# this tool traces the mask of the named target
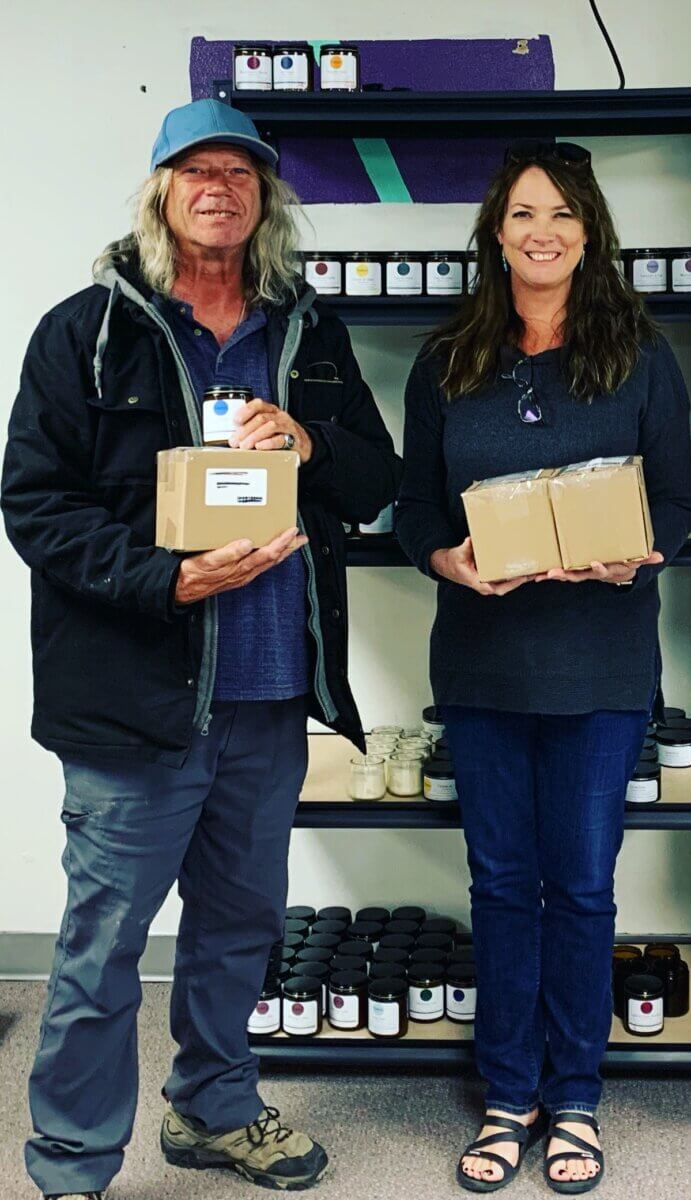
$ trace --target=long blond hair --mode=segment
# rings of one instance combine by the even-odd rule
[[[297,259],[298,231],[293,213],[299,208],[299,200],[292,188],[281,180],[269,165],[255,158],[254,163],[260,182],[262,205],[262,218],[247,247],[244,263],[245,287],[248,305],[260,303],[281,304],[296,296],[300,275]],[[155,169],[142,185],[135,198],[136,207],[132,233],[138,248],[140,269],[147,283],[156,291],[166,296],[170,296],[176,276],[176,243],[164,216],[165,205],[173,174],[172,167],[162,166]],[[112,260],[112,245],[95,261],[95,270]]]

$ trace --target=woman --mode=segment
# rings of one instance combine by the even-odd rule
[[[611,1025],[611,954],[614,931],[613,872],[622,839],[625,789],[639,754],[660,676],[657,576],[687,538],[691,500],[688,397],[673,354],[616,268],[618,248],[611,215],[593,174],[588,152],[578,146],[524,143],[509,150],[481,208],[474,234],[479,254],[479,284],[451,322],[429,340],[412,369],[406,396],[405,470],[397,521],[400,541],[418,568],[439,582],[437,615],[430,644],[434,701],[443,707],[467,838],[479,995],[475,1035],[478,1067],[488,1085],[486,1123],[459,1163],[458,1180],[469,1191],[494,1191],[513,1180],[527,1144],[537,1138],[541,1102],[551,1116],[544,1177],[555,1192],[585,1192],[597,1185],[605,1169],[594,1116],[602,1089],[598,1071]],[[642,454],[657,549],[644,562],[592,563],[591,568],[488,584],[479,582],[459,494],[476,479],[607,456]]]

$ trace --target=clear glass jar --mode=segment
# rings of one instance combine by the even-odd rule
[[[422,793],[422,759],[418,757],[399,757],[395,754],[389,761],[387,767],[387,774],[388,790],[392,795],[403,796],[414,796]]]
[[[373,756],[381,756],[387,761],[396,750],[399,744],[397,740],[393,739],[374,738],[366,737],[367,754]]]
[[[428,748],[415,745],[409,745],[399,742],[397,747],[390,757],[396,760],[404,760],[417,759],[422,763],[426,758],[428,754]]]
[[[403,731],[400,726],[386,725],[373,727],[369,736],[377,736],[381,735],[386,736],[392,736],[398,739],[401,735]]]
[[[386,782],[385,761],[382,755],[367,755],[350,759],[349,795],[354,800],[373,800],[382,799],[386,792]]]
[[[426,740],[430,737],[423,726],[416,726],[414,727],[407,727],[402,730],[400,736],[402,739],[419,738]]]

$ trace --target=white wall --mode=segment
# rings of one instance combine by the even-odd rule
[[[6,418],[15,392],[22,353],[32,329],[45,309],[88,283],[90,262],[103,245],[128,227],[127,199],[146,173],[150,147],[164,111],[189,99],[188,62],[190,37],[225,38],[527,37],[547,33],[553,42],[558,89],[616,86],[614,67],[585,0],[485,0],[441,0],[424,7],[415,0],[338,0],[267,0],[246,12],[219,0],[93,2],[36,0],[4,12],[0,99],[9,118],[0,132],[4,178],[0,202],[6,246],[0,303],[0,395]],[[59,820],[60,776],[57,760],[29,741],[30,669],[28,634],[28,573],[3,538],[0,549],[3,590],[0,792],[3,798],[3,836],[0,857],[0,931],[53,932],[58,925],[65,890],[59,864],[63,833]],[[467,877],[461,833],[300,831],[294,835],[291,863],[292,899],[325,903],[412,899],[467,917]],[[427,638],[434,607],[433,586],[412,570],[350,570],[352,679],[365,724],[415,720],[428,697]],[[615,211],[623,244],[687,244],[691,235],[691,137],[592,139],[597,172]],[[627,833],[617,878],[621,930],[680,932],[689,928],[689,834]],[[621,57],[630,87],[688,86],[691,13],[687,0],[601,0],[600,9]],[[470,205],[423,208],[408,206],[315,207],[309,213],[316,232],[305,231],[305,244],[435,247],[442,243],[463,244],[473,219]],[[400,439],[402,385],[415,348],[411,330],[355,330],[354,345],[391,430]],[[691,648],[688,641],[691,571],[673,570],[664,581],[663,640],[669,701],[691,706]],[[689,381],[691,377],[691,328],[678,325],[669,333]],[[156,921],[155,932],[175,932],[178,908],[172,895]]]

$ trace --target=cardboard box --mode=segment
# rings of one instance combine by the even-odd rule
[[[472,485],[462,496],[480,580],[484,582],[499,581],[543,572],[562,564],[549,495],[549,481],[554,472],[550,470],[538,470],[490,479]]]
[[[256,548],[265,545],[284,530],[297,525],[297,496],[299,455],[294,451],[246,451],[211,446],[207,447],[183,447],[159,452],[157,456],[158,481],[157,486],[156,545],[172,550],[199,552],[217,548],[239,538],[249,538]]]
[[[653,532],[647,498],[641,457],[633,457],[597,459],[565,467],[554,473],[549,486],[562,563],[565,569],[581,569],[590,567],[592,560],[605,563],[646,558],[653,550]]]

